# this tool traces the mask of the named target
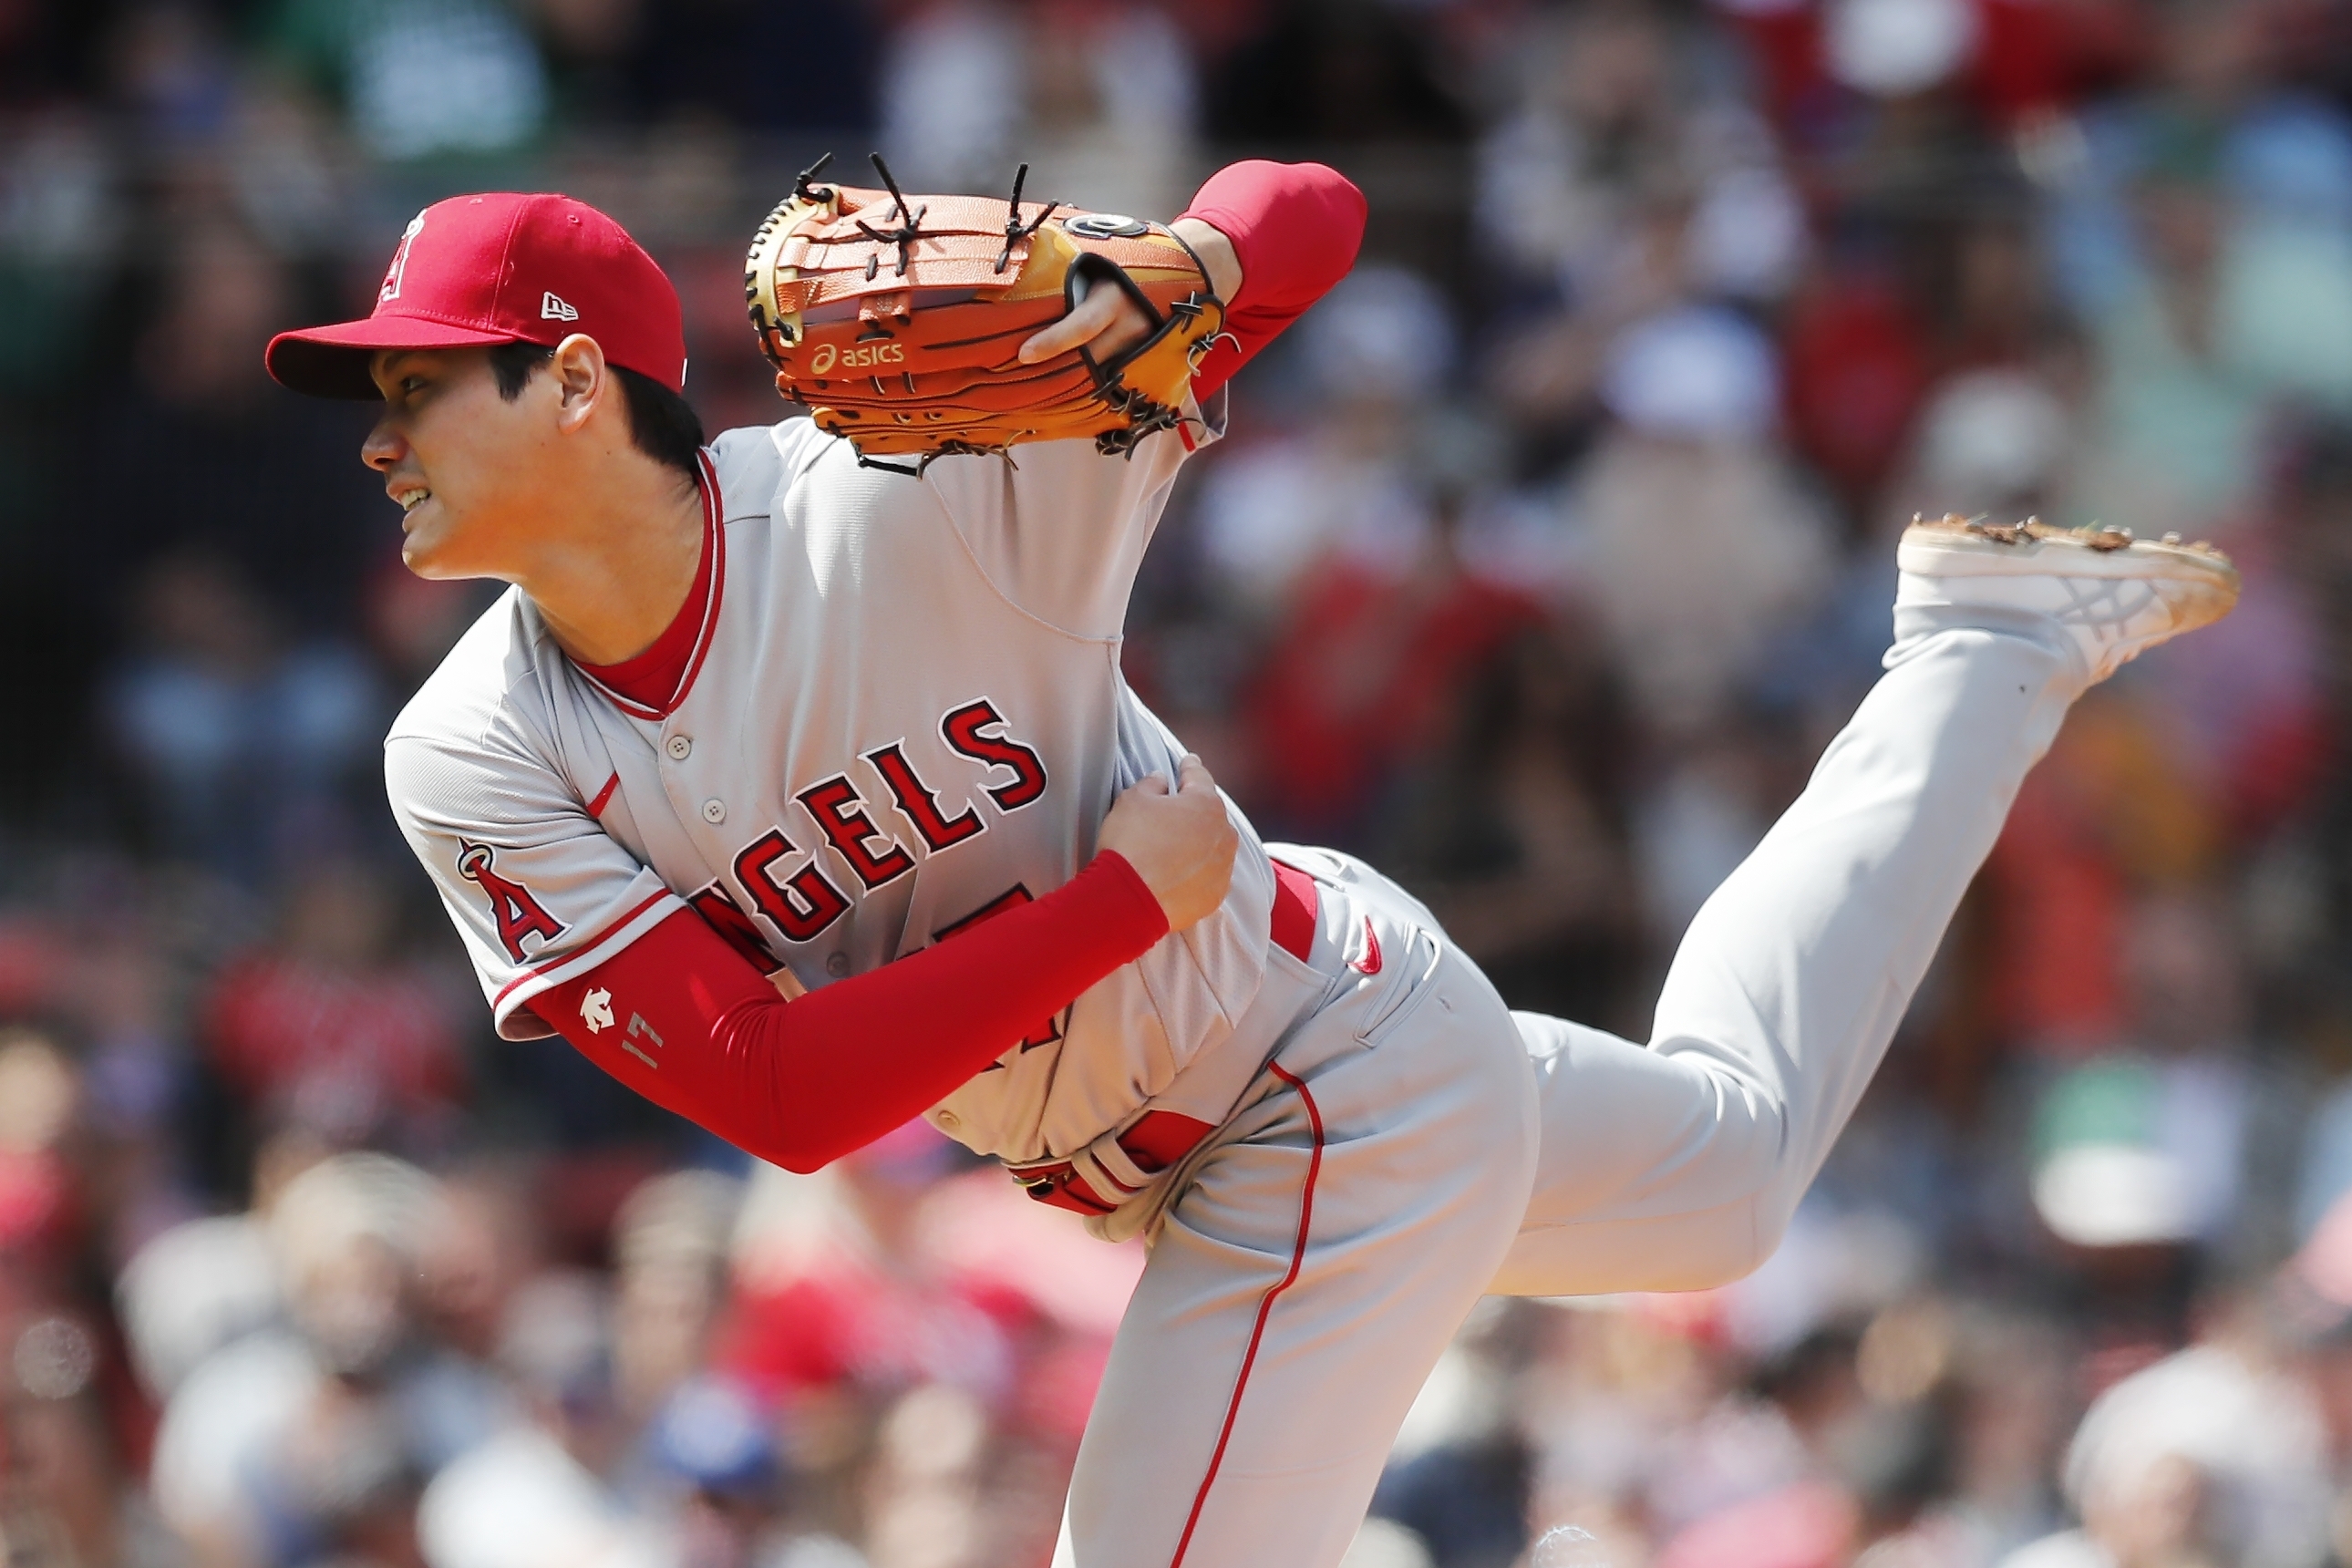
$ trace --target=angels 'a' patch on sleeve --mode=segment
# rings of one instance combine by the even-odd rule
[[[559,939],[568,928],[553,917],[522,882],[500,875],[496,868],[494,851],[488,847],[461,839],[457,868],[460,876],[477,885],[488,899],[499,942],[517,963],[526,961],[525,938],[536,936],[541,947]]]

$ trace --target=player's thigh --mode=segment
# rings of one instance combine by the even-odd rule
[[[1780,1165],[1781,1116],[1763,1095],[1696,1055],[1648,1048],[1594,1028],[1542,1015],[1514,1013],[1534,1070],[1540,1126],[1540,1153],[1522,1229],[1489,1288],[1497,1294],[1562,1295],[1707,1288],[1738,1278],[1762,1259],[1758,1199],[1769,1192]]]
[[[1367,1033],[1365,1012],[1342,1005],[1312,1021],[1275,1058],[1291,1079],[1241,1115],[1170,1215],[1124,1320],[1078,1458],[1058,1562],[1065,1568],[1239,1568],[1245,1564],[1328,1568],[1351,1540],[1398,1427],[1439,1354],[1485,1288],[1518,1227],[1534,1164],[1533,1100],[1526,1057],[1499,999],[1468,963],[1445,959],[1409,1013]]]

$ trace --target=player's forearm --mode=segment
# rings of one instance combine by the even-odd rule
[[[1339,280],[1352,266],[1361,241],[1368,207],[1360,191],[1338,172],[1319,163],[1287,164],[1253,159],[1230,165],[1210,177],[1178,220],[1194,219],[1211,226],[1229,241],[1239,267],[1241,282],[1228,301],[1224,337],[1203,358],[1193,382],[1196,395],[1206,397]]]
[[[590,974],[555,988],[532,1003],[534,1010],[599,1066],[653,1100],[766,1161],[810,1172],[905,1123],[987,1067],[1013,1043],[1167,932],[1167,919],[1152,891],[1122,858],[1107,852],[1061,889],[877,971],[840,981],[789,1003],[697,916],[681,911]]]

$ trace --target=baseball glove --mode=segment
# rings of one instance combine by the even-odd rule
[[[1010,200],[957,195],[904,196],[878,154],[873,160],[884,190],[814,184],[830,155],[799,175],[792,194],[759,227],[746,262],[749,314],[783,397],[810,408],[819,427],[848,439],[869,467],[877,456],[914,455],[914,471],[948,453],[999,454],[1022,442],[1090,436],[1106,454],[1129,453],[1143,437],[1181,424],[1192,367],[1223,328],[1223,310],[1197,256],[1163,225],[1020,200],[1027,165],[1015,177]],[[1031,365],[1019,363],[1019,347],[1097,287],[1117,287],[1140,308],[1151,329],[1140,341],[1099,360],[1083,346]]]

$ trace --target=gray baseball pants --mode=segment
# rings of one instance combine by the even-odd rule
[[[1696,915],[1670,968],[1647,1047],[1557,1018],[1512,1012],[1415,901],[1366,867],[1328,852],[1276,847],[1277,857],[1316,873],[1322,900],[1313,967],[1333,976],[1322,999],[1285,1037],[1243,1109],[1189,1160],[1119,1332],[1076,1463],[1055,1568],[1332,1568],[1350,1542],[1403,1417],[1449,1340],[1481,1293],[1559,1295],[1704,1289],[1738,1279],[1768,1257],[1871,1077],[2027,771],[2049,746],[2083,677],[2053,626],[1986,630],[1951,611],[1911,612],[1883,676],[1826,752],[1802,795]],[[1373,941],[1380,972],[1362,974]]]

